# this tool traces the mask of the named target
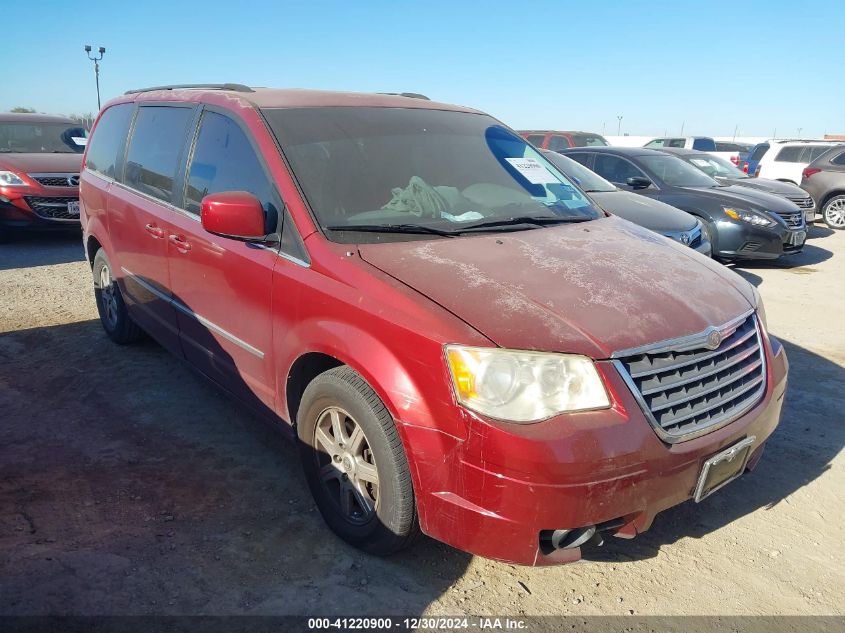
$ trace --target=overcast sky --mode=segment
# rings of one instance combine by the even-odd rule
[[[4,30],[3,49],[7,51],[0,88],[0,111],[20,105],[51,113],[82,113],[96,110],[93,64],[86,59],[83,44],[107,47],[100,73],[103,101],[132,88],[171,83],[236,82],[252,85],[369,91],[411,91],[485,110],[516,128],[581,129],[615,135],[620,114],[622,133],[650,135],[678,134],[730,135],[767,136],[819,136],[826,132],[845,134],[845,97],[843,37],[836,29],[845,22],[845,4],[842,0],[697,2],[525,1],[298,1],[181,2],[177,0],[107,1],[38,0],[26,9],[25,23]],[[25,14],[7,14],[6,26]]]

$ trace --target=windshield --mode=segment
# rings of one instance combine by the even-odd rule
[[[334,241],[359,241],[367,237],[348,233],[355,226],[404,228],[423,227],[440,231],[458,232],[464,227],[519,218],[588,220],[603,216],[599,210],[528,142],[486,115],[428,109],[360,107],[324,107],[263,110],[319,224],[332,230],[327,236]],[[513,230],[514,226],[503,226],[497,230]]]
[[[714,178],[719,177],[738,179],[749,178],[749,176],[738,169],[731,163],[715,156],[693,156],[689,158],[689,162],[707,175]]]
[[[0,122],[0,152],[7,153],[83,153],[87,137],[87,132],[83,127],[68,123],[60,123],[46,122],[42,123],[6,122]]]
[[[543,152],[544,156],[556,167],[583,190],[588,193],[595,192],[607,192],[618,191],[615,186],[597,174],[578,162],[566,156],[553,152]]]
[[[665,183],[671,186],[684,187],[711,187],[718,186],[717,182],[696,168],[679,158],[664,154],[665,155],[644,156],[638,157],[643,165]]]

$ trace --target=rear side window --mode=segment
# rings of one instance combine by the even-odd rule
[[[549,144],[549,149],[553,151],[557,151],[570,148],[571,146],[568,139],[563,136],[557,135],[551,137]]]
[[[545,139],[545,135],[528,135],[526,138],[527,141],[536,147],[542,148]]]
[[[664,147],[667,139],[654,139],[646,144],[644,147],[649,148],[659,148]]]
[[[625,184],[628,178],[646,176],[643,172],[627,160],[611,155],[598,154],[595,160],[595,166],[593,170],[604,178],[614,183]]]
[[[833,164],[840,165],[845,165],[845,152],[843,152],[834,157],[829,161]]]
[[[134,106],[131,102],[110,107],[103,114],[96,127],[94,135],[89,142],[86,164],[87,169],[94,171],[111,178],[115,178],[116,170],[119,160],[122,155]]]
[[[172,197],[175,177],[177,172],[189,122],[193,113],[193,108],[160,106],[144,106],[139,109],[127,156],[125,184],[143,193],[165,201],[170,201]]]
[[[716,151],[716,144],[712,139],[708,138],[696,138],[693,142],[692,149],[700,151]]]
[[[585,152],[583,153],[567,153],[566,156],[579,163],[585,166],[589,167],[591,154]]]
[[[256,196],[264,208],[268,233],[276,230],[280,202],[247,136],[235,121],[216,112],[206,111],[203,115],[188,173],[188,181],[185,198],[185,210],[199,215],[202,198],[210,194],[231,191],[245,191]]]
[[[775,159],[778,162],[800,162],[801,155],[805,147],[801,146],[788,146],[781,149]]]
[[[808,146],[807,150],[804,156],[802,156],[802,162],[812,162],[830,149],[830,146]]]
[[[676,148],[685,148],[686,140],[682,138],[677,138],[675,139],[665,139],[665,147]]]

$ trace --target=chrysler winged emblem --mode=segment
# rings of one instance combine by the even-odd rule
[[[722,341],[722,337],[721,333],[717,330],[711,330],[707,336],[707,340],[706,345],[708,349],[715,350],[720,346]]]

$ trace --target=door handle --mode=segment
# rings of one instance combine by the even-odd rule
[[[155,224],[150,223],[145,225],[145,230],[155,238],[158,239],[163,238],[165,233],[164,229],[156,226]]]
[[[186,241],[184,237],[177,235],[170,235],[169,240],[175,247],[178,251],[185,253],[191,250],[191,247],[190,243]]]

